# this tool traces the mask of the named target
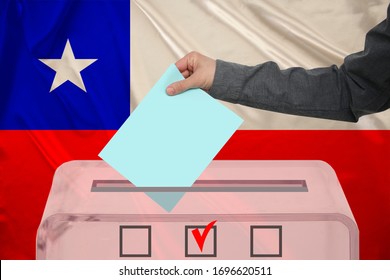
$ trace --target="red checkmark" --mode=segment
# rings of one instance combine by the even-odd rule
[[[192,229],[192,233],[199,247],[201,252],[202,252],[205,240],[209,232],[213,226],[217,221],[218,220],[213,220],[215,221],[210,222],[205,228],[202,235],[200,232],[198,228],[197,228],[193,230]]]

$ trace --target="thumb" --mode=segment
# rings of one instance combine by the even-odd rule
[[[191,76],[184,80],[183,80],[173,83],[167,87],[166,91],[168,95],[175,95],[183,92],[189,89],[198,87],[196,83],[196,80],[192,77],[194,76]]]

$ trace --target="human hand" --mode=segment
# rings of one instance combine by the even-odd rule
[[[175,63],[177,67],[185,79],[177,82],[173,83],[167,87],[166,91],[168,95],[175,95],[183,92],[189,89],[194,88],[201,88],[204,90],[208,91],[211,87],[213,83],[216,66],[216,61],[213,59],[196,52],[191,52],[186,55]]]

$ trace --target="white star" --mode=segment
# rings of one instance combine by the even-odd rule
[[[68,81],[72,82],[73,84],[77,86],[85,92],[87,92],[82,78],[80,72],[87,67],[96,61],[98,59],[75,59],[71,46],[69,39],[68,39],[65,46],[61,59],[38,59],[42,62],[57,72],[56,73],[50,91],[51,92],[65,82]]]

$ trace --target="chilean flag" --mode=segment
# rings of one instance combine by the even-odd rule
[[[135,107],[169,65],[191,50],[197,50],[210,56],[246,64],[255,61],[277,60],[282,67],[299,66],[314,67],[318,64],[335,63],[350,51],[343,52],[336,46],[337,32],[322,33],[317,23],[326,22],[327,27],[337,23],[347,31],[349,26],[341,24],[338,19],[349,18],[352,23],[348,35],[356,34],[364,37],[364,30],[356,31],[362,22],[355,18],[362,5],[348,8],[317,1],[307,1],[303,10],[300,1],[223,1],[199,0],[195,1],[173,0],[167,1],[153,0],[51,0],[0,0],[0,259],[35,259],[36,233],[45,205],[55,171],[62,163],[72,160],[99,159],[98,154],[130,114],[130,109]],[[390,131],[389,114],[361,119],[357,125],[295,117],[289,117],[235,105],[228,105],[246,120],[242,130],[237,131],[216,157],[216,160],[232,159],[237,160],[323,160],[329,163],[336,171],[360,230],[360,259],[390,259],[390,171]],[[132,50],[131,95],[130,90],[130,21]],[[341,42],[340,47],[357,40],[357,36]],[[388,4],[382,1],[383,17]],[[322,52],[328,55],[329,61],[317,54]],[[377,21],[371,17],[367,22]],[[253,25],[246,26],[246,20]]]
[[[7,0],[0,2],[0,253],[0,259],[35,259],[36,233],[44,208],[55,170],[64,162],[75,159],[99,159],[97,155],[130,114],[130,0],[117,0],[69,1],[59,0],[49,1],[31,0],[27,1]]]

